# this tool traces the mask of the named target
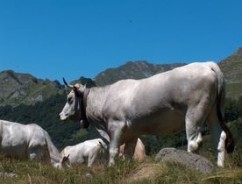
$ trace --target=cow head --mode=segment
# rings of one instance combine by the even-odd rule
[[[70,155],[71,154],[66,155],[68,156],[64,155],[61,160],[61,165],[65,167],[70,167],[71,166],[69,157]]]
[[[86,111],[84,103],[85,98],[84,95],[86,88],[84,85],[78,84],[73,85],[67,84],[67,83],[63,77],[64,84],[71,89],[70,93],[67,96],[67,101],[62,111],[59,115],[61,120],[71,119],[73,121],[79,121],[81,126],[81,127],[86,128],[90,125],[89,124],[86,118]]]
[[[58,162],[54,162],[52,163],[53,167],[61,170],[65,168],[71,167],[70,160],[69,158],[70,154],[66,155],[68,156],[64,155],[60,158]]]

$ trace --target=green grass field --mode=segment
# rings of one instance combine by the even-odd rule
[[[75,166],[71,168],[67,168],[62,170],[54,169],[52,166],[36,162],[15,160],[7,159],[2,156],[0,158],[0,184],[79,184],[81,183],[108,184],[141,183],[147,184],[158,183],[178,183],[185,184],[192,183],[203,184],[212,183],[237,184],[242,183],[242,167],[239,166],[242,160],[239,153],[235,152],[232,159],[227,162],[226,167],[222,169],[218,169],[212,173],[208,174],[203,174],[197,171],[186,168],[176,163],[171,163],[162,165],[154,161],[154,156],[148,156],[146,160],[141,163],[134,161],[128,161],[118,160],[116,165],[112,167],[107,167],[105,163],[97,163],[92,168],[88,168],[84,165]],[[212,157],[211,160],[215,160],[214,156],[210,154],[207,154],[208,157]]]

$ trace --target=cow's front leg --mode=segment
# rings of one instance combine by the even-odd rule
[[[97,156],[98,152],[96,152],[88,156],[88,167],[91,167],[95,160]]]
[[[118,155],[119,151],[120,141],[122,130],[124,126],[124,123],[119,121],[113,121],[109,123],[110,138],[109,153],[109,166],[111,166],[115,164],[115,157]]]

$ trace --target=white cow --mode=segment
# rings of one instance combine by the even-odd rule
[[[60,120],[65,120],[69,118],[75,121],[79,121],[84,127],[88,126],[90,122],[94,124],[101,136],[110,141],[109,152],[109,165],[113,165],[119,150],[119,145],[124,143],[133,153],[135,148],[135,144],[139,135],[146,134],[156,135],[163,134],[173,134],[185,129],[188,143],[187,152],[196,152],[199,148],[202,141],[201,130],[202,125],[206,122],[212,134],[218,153],[217,164],[222,167],[224,163],[225,152],[230,153],[234,150],[234,143],[232,135],[225,123],[223,109],[225,92],[223,75],[217,64],[213,62],[206,62],[204,63],[194,63],[184,66],[140,80],[127,79],[119,81],[113,84],[102,87],[87,88],[82,85],[68,85],[64,80],[64,83],[72,89],[67,97],[67,101],[60,115]]]
[[[21,159],[26,159],[42,161],[47,163],[51,163],[54,167],[58,168],[62,168],[62,160],[61,156],[59,152],[52,142],[50,137],[46,131],[36,124],[30,124],[24,125],[19,123],[6,121],[4,120],[0,120],[0,152],[6,156]]]
[[[81,164],[87,161],[88,168],[89,167],[91,167],[97,157],[101,157],[102,154],[107,150],[107,146],[105,142],[100,138],[95,138],[97,139],[88,140],[72,146],[68,146],[63,149],[61,153],[63,160],[66,160],[67,164],[73,165],[74,164]]]

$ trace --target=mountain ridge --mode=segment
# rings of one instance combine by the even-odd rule
[[[237,99],[242,96],[242,47],[240,47],[231,55],[219,62],[219,65],[224,75],[226,82],[226,88],[227,96],[233,99]]]
[[[19,73],[15,72],[12,70],[7,70],[0,72],[0,106],[9,105],[15,106],[21,104],[32,105],[38,102],[41,102],[47,99],[51,96],[57,94],[61,94],[63,90],[61,89],[63,88],[61,84],[57,81],[52,81],[48,80],[38,79],[30,74],[26,73]]]
[[[102,86],[113,83],[119,80],[124,79],[139,79],[149,77],[157,73],[159,73],[167,71],[173,69],[173,68],[185,65],[185,63],[181,63],[163,64],[153,64],[148,62],[144,60],[145,61],[129,61],[123,65],[120,66],[115,68],[109,68],[98,74],[94,79],[94,80],[98,86]]]
[[[43,102],[48,99],[48,98],[57,94],[65,94],[64,85],[61,85],[59,81],[55,80],[55,81],[39,79],[30,74],[26,73],[18,73],[12,70],[6,70],[1,72],[0,73],[0,106],[9,105],[13,106],[17,106],[21,104],[29,105],[33,105],[38,102]],[[78,79],[71,82],[72,83],[81,82],[79,83],[87,84],[87,87],[98,86],[102,86],[107,85],[122,79],[139,79],[143,78],[148,77],[157,73],[164,72],[183,65],[188,63],[157,64],[153,64],[148,62],[149,61],[141,60],[139,61],[129,61],[122,65],[118,67],[114,68],[109,68],[101,72],[92,79],[86,78],[82,76]],[[227,97],[232,98],[239,98],[242,94],[242,47],[236,50],[236,52],[224,59],[218,63],[220,67],[224,74],[226,81],[227,93]]]

